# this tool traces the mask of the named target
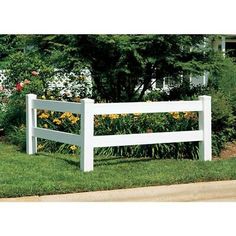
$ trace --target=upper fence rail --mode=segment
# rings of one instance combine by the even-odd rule
[[[203,110],[203,105],[201,101],[169,101],[165,102],[140,102],[118,103],[98,103],[93,105],[93,111],[94,115],[111,114],[118,114],[139,113],[151,113],[174,112],[184,112],[193,111],[197,112]],[[32,107],[36,109],[49,110],[61,112],[65,112],[69,111],[73,113],[81,113],[81,104],[79,103],[59,101],[45,100],[36,99],[32,101]]]
[[[140,102],[118,103],[100,103],[94,104],[94,111],[93,109],[94,114],[98,115],[105,114],[113,114],[132,113],[152,113],[173,112],[177,112],[181,111],[185,112],[190,111],[202,111],[203,109],[203,105],[201,101],[174,101],[170,102],[169,101],[165,102]]]
[[[82,110],[81,109],[81,105],[82,104],[73,102],[57,101],[47,100],[33,99],[32,102],[32,108],[36,109],[49,110],[61,112],[65,112],[78,113],[80,114]]]

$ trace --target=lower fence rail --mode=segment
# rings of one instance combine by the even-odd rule
[[[51,130],[42,128],[33,128],[33,136],[36,137],[53,141],[58,142],[74,145],[76,145],[80,146],[81,144],[81,136],[76,134],[72,134],[64,132]]]
[[[169,132],[150,133],[136,134],[116,135],[94,136],[93,141],[93,146],[96,147],[122,146],[135,145],[152,144],[171,143],[182,142],[203,141],[203,131],[199,130],[195,131],[191,131]]]

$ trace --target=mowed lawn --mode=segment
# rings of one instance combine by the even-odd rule
[[[41,153],[33,156],[29,156],[24,153],[17,151],[15,146],[0,143],[0,197],[11,197],[33,195],[39,195],[65,193],[126,188],[156,185],[167,185],[181,183],[204,181],[223,180],[236,179],[236,158],[228,160],[216,160],[209,162],[185,160],[152,160],[145,158],[139,158],[95,157],[95,167],[93,172],[82,173],[79,169],[79,158],[75,156],[56,154]]]

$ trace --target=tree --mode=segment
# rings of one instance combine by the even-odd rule
[[[10,37],[4,36],[0,36],[0,45],[4,50],[0,56],[0,60],[8,61],[8,66],[11,70],[9,79],[14,83],[21,77],[25,78],[30,75],[31,70],[40,69],[41,79],[45,87],[47,81],[53,76],[53,68],[58,68],[60,73],[69,72],[74,72],[79,73],[82,68],[88,68],[92,73],[94,84],[94,98],[98,100],[103,100],[116,102],[142,100],[146,91],[151,88],[151,83],[161,80],[166,77],[178,81],[191,75],[201,74],[206,70],[210,70],[214,63],[214,53],[211,48],[206,43],[206,37],[202,35],[19,35]]]
[[[205,38],[203,35],[113,35],[85,35],[78,37],[78,45],[80,45],[80,53],[91,65],[93,77],[98,96],[109,101],[123,101],[142,100],[145,93],[151,86],[152,81],[162,80],[165,77],[169,77],[175,80],[179,80],[184,74],[186,77],[190,74],[200,74],[210,67],[212,50],[208,46],[203,47]]]

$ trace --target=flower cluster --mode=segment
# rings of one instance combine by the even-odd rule
[[[119,115],[117,114],[109,114],[109,116],[108,116],[111,120],[116,119],[120,118],[119,117]]]
[[[106,115],[108,114],[103,114],[102,117],[102,119],[106,119],[107,118],[111,120],[118,119],[119,118],[119,114],[110,114]]]
[[[16,91],[21,92],[25,85],[31,84],[30,83],[30,81],[26,79],[22,82],[20,82],[16,83]]]
[[[53,123],[58,124],[56,125],[61,125],[62,121],[57,118],[55,118],[54,120],[53,118]]]
[[[72,115],[72,113],[70,112],[66,112],[64,113],[59,117],[62,119],[70,118]]]
[[[63,119],[68,119],[72,124],[76,124],[77,122],[78,120],[79,122],[79,117],[78,116],[74,116],[71,112],[67,112],[63,113],[60,117],[60,119],[65,120]]]
[[[57,125],[62,125],[63,122],[67,120],[70,121],[71,124],[76,124],[79,120],[80,118],[78,116],[74,116],[71,112],[66,112],[61,115],[62,116],[57,117],[55,113],[53,112],[50,113],[50,114],[46,111],[45,111],[38,115],[38,118],[42,120],[46,120],[49,121],[51,117],[53,123]],[[48,124],[43,124],[44,129],[45,128],[48,128]]]
[[[73,146],[70,146],[70,150],[74,151],[78,149],[77,148],[75,145],[71,145]]]
[[[170,112],[171,116],[175,119],[177,120],[180,119],[180,115],[179,112]]]
[[[182,113],[178,112],[170,112],[171,116],[176,120],[180,120],[182,118],[189,120],[196,120],[197,116],[197,114],[193,112],[180,112]]]
[[[196,120],[197,118],[197,114],[193,112],[185,112],[184,114],[184,118],[187,119],[191,119]]]
[[[38,151],[43,150],[43,149],[45,145],[39,144],[38,143],[37,148]]]
[[[50,115],[47,113],[43,113],[45,112],[41,113],[38,117],[41,119],[48,119]]]

